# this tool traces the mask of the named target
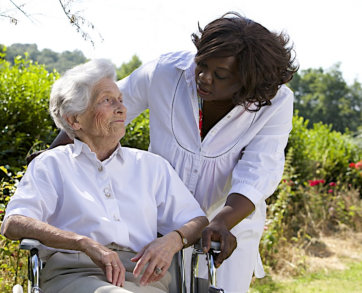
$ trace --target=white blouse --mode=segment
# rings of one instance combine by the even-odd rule
[[[273,193],[280,181],[284,165],[284,151],[292,126],[293,94],[286,86],[282,86],[272,101],[272,105],[263,107],[259,112],[248,112],[241,106],[236,106],[208,132],[205,138],[201,142],[198,126],[198,104],[194,74],[195,68],[194,55],[187,52],[180,52],[163,55],[158,59],[145,65],[138,69],[128,77],[118,82],[119,87],[124,97],[124,102],[127,109],[127,121],[131,121],[145,109],[150,108],[150,133],[151,141],[149,150],[167,159],[171,164],[205,211],[209,211],[214,204],[224,200],[229,193],[238,193],[242,194],[251,200],[255,206],[263,205],[265,199]]]
[[[239,263],[244,261],[249,270],[255,270],[256,276],[262,277],[264,273],[257,250],[264,227],[266,215],[266,199],[274,192],[282,176],[284,165],[284,150],[292,127],[293,107],[293,93],[285,85],[281,86],[276,95],[271,101],[272,105],[263,107],[257,112],[247,112],[243,106],[236,106],[210,130],[201,142],[198,125],[198,101],[196,88],[194,54],[186,52],[164,54],[159,58],[140,67],[125,79],[119,81],[118,85],[123,95],[128,117],[127,122],[131,121],[143,111],[148,108],[150,112],[150,151],[160,155],[169,161],[187,187],[211,219],[224,204],[228,194],[237,193],[244,195],[255,205],[255,211],[233,228],[231,232],[238,238],[238,252],[234,251],[233,255],[218,269],[218,278],[221,284],[235,284],[235,289],[230,289],[229,292],[240,292],[242,285],[248,287],[250,280],[248,279],[249,271],[241,271]],[[225,273],[220,272],[225,268]]]
[[[180,227],[193,218],[204,215],[198,204],[189,192],[167,161],[151,153],[134,149],[120,147],[107,159],[101,162],[85,143],[75,140],[74,144],[58,147],[43,153],[32,161],[7,207],[5,218],[16,213],[43,221],[61,229],[87,236],[104,245],[114,243],[138,251],[151,241],[157,238],[157,232],[164,234]]]

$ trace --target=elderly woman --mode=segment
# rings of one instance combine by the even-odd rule
[[[7,207],[2,233],[10,239],[33,238],[54,249],[48,259],[42,274],[42,285],[46,292],[166,292],[170,277],[167,271],[174,254],[185,246],[186,240],[189,245],[198,239],[201,231],[208,223],[199,205],[167,162],[159,156],[143,151],[121,147],[119,141],[125,134],[126,109],[123,105],[122,96],[115,82],[115,71],[112,64],[105,60],[94,60],[70,70],[54,84],[50,99],[50,112],[57,126],[74,139],[74,144],[55,148],[42,154],[32,161]],[[165,236],[157,239],[157,231]]]

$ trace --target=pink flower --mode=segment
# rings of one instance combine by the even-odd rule
[[[324,184],[325,182],[325,180],[321,179],[322,180],[318,180],[318,183]]]
[[[332,186],[336,186],[336,183],[335,182],[331,182],[330,181],[329,186],[334,187]]]
[[[328,192],[329,193],[333,193],[333,189],[329,189]]]
[[[362,160],[360,161],[355,164],[355,168],[358,169],[362,169]]]

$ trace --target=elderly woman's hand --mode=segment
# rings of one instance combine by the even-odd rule
[[[150,283],[155,282],[159,280],[164,277],[167,271],[171,264],[174,254],[178,251],[182,249],[182,244],[179,235],[175,232],[171,232],[166,235],[153,241],[144,247],[131,261],[137,262],[136,266],[133,272],[134,276],[137,277],[140,275],[144,267],[147,265],[147,267],[144,272],[140,281],[141,285],[146,285]]]
[[[125,280],[125,273],[126,271],[117,253],[106,247],[91,239],[88,238],[82,241],[86,242],[81,246],[85,247],[84,253],[90,257],[94,263],[102,269],[105,273],[107,280],[114,285],[123,287]]]
[[[206,253],[210,250],[211,242],[212,241],[220,242],[220,254],[217,255],[214,260],[215,266],[218,267],[222,264],[222,262],[230,256],[235,249],[237,245],[237,241],[235,236],[230,232],[224,224],[219,223],[215,222],[211,222],[204,230],[202,233],[202,244],[204,252]]]

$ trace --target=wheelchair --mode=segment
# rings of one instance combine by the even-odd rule
[[[219,250],[220,244],[217,242],[212,242],[210,252],[206,254],[208,266],[208,279],[203,279],[198,277],[199,259],[201,255],[205,256],[202,249],[201,242],[195,244],[193,248],[191,263],[191,278],[190,293],[219,293],[224,292],[223,289],[216,287],[216,271],[213,260],[216,254],[220,252]],[[38,240],[30,239],[23,239],[20,244],[19,248],[25,250],[29,251],[28,260],[28,293],[44,293],[40,286],[40,277],[41,271],[45,264],[39,255],[39,248],[43,246]],[[172,276],[172,281],[169,288],[169,293],[187,293],[186,284],[183,249],[174,256],[170,269],[169,270]],[[22,292],[19,285],[15,285],[19,291],[12,291],[15,292]]]

